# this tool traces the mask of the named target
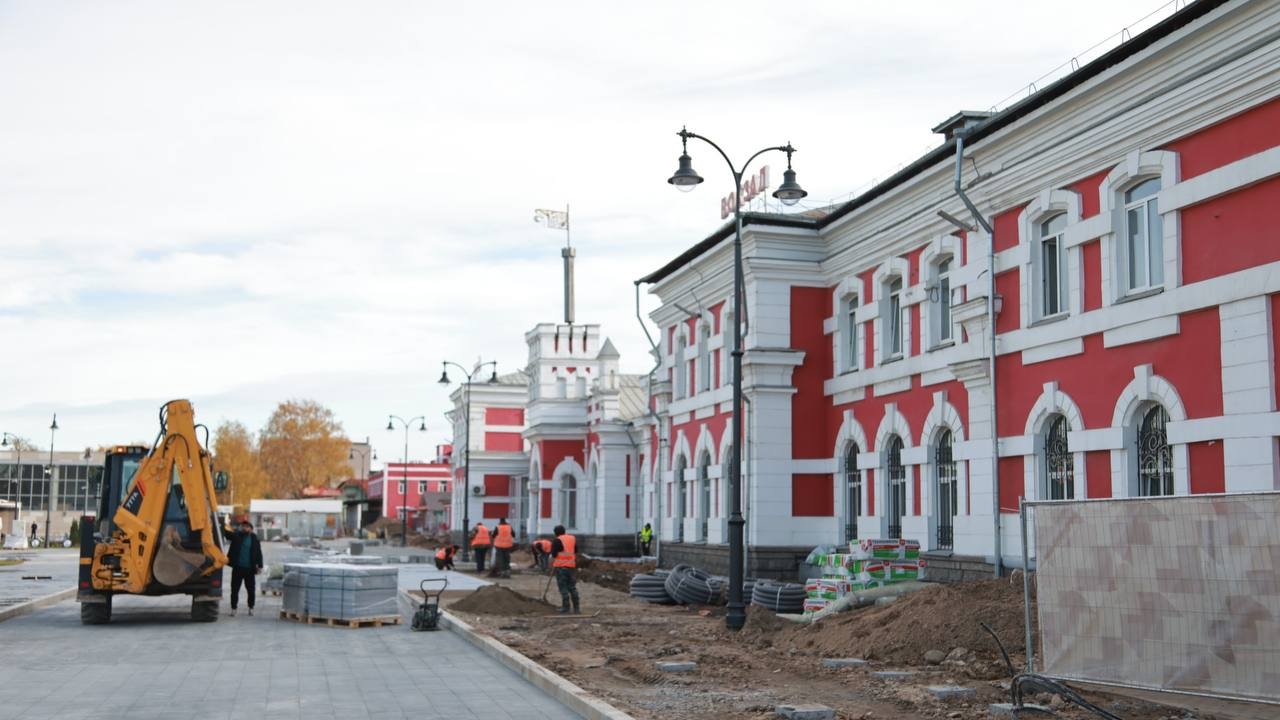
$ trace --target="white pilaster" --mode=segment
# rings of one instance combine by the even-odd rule
[[[1265,295],[1219,305],[1221,344],[1221,367],[1223,394],[1223,413],[1229,420],[1232,416],[1271,412],[1276,409],[1273,346],[1269,299]],[[1224,441],[1225,480],[1227,492],[1276,489],[1278,477],[1276,440],[1268,435],[1248,436],[1247,427],[1243,427],[1246,437],[1227,437]]]

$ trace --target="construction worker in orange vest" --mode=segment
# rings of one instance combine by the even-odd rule
[[[536,567],[542,570],[547,570],[549,565],[551,554],[552,540],[543,538],[534,540],[531,546],[534,562],[531,567]]]
[[[471,534],[471,546],[475,557],[476,565],[476,569],[478,573],[483,573],[485,568],[485,559],[491,542],[489,529],[481,522],[477,522]]]
[[[505,518],[500,518],[499,522],[495,529],[493,541],[493,546],[495,550],[494,567],[494,573],[502,577],[510,578],[510,560],[511,552],[514,546],[514,538],[512,527],[507,522]]]
[[[459,546],[450,544],[446,544],[436,551],[435,558],[435,563],[438,570],[454,570],[453,559]]]
[[[579,595],[576,588],[576,537],[567,533],[562,525],[558,525],[553,529],[556,537],[552,544],[551,551],[553,555],[552,564],[556,578],[557,586],[562,598],[562,605],[558,613],[565,614],[570,612],[570,602],[572,602],[572,611],[575,615],[580,613],[580,606]]]

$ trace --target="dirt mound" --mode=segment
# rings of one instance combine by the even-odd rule
[[[630,582],[635,575],[649,572],[654,569],[654,563],[618,563],[595,559],[589,559],[584,566],[580,561],[577,573],[577,577],[580,582],[589,582],[604,587],[626,593],[630,592]]]
[[[479,614],[521,616],[550,614],[554,611],[553,606],[527,597],[505,587],[497,585],[489,585],[476,590],[469,595],[450,604],[447,609],[451,610]]]
[[[757,605],[749,605],[746,609],[746,622],[739,634],[744,641],[763,641],[767,644],[772,642],[779,633],[793,628],[795,623],[778,617],[775,613],[768,609]]]
[[[790,625],[789,621],[774,619],[787,625],[776,630],[770,639],[775,647],[791,647],[827,657],[856,657],[908,664],[923,664],[924,652],[935,649],[947,653],[958,647],[972,651],[985,660],[993,661],[1000,656],[993,639],[978,624],[983,621],[992,628],[1010,653],[1023,651],[1024,641],[1022,586],[1006,578],[952,585],[935,585],[903,596],[891,604],[829,616],[811,625]]]

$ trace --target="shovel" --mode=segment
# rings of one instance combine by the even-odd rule
[[[549,590],[550,585],[554,576],[553,571],[549,570],[548,573],[548,578],[547,582],[544,587],[544,591],[541,598],[542,602],[546,603],[546,597]]]

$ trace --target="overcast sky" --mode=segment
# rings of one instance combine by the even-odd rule
[[[58,412],[57,448],[152,439],[161,402],[191,397],[202,423],[238,419],[257,431],[280,399],[309,397],[333,409],[352,438],[369,436],[382,459],[399,459],[405,436],[385,432],[387,414],[427,415],[428,434],[411,433],[410,457],[427,457],[446,436],[447,391],[436,384],[442,360],[496,359],[504,372],[526,364],[525,330],[561,318],[561,233],[533,224],[533,209],[570,206],[578,260],[577,321],[599,323],[622,353],[624,371],[647,372],[647,342],[634,316],[633,282],[720,227],[719,199],[733,189],[728,170],[708,147],[689,147],[705,185],[686,195],[664,182],[675,168],[681,124],[716,140],[738,163],[760,147],[791,142],[809,208],[850,197],[942,142],[929,129],[959,109],[987,109],[1025,95],[1027,85],[1153,12],[1173,10],[1159,0],[1080,0],[1069,7],[1035,2],[643,2],[53,2],[0,2],[0,429],[48,446],[50,414]],[[778,183],[785,158],[767,158]]]

